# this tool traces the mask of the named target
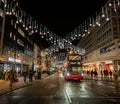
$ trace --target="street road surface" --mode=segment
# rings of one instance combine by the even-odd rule
[[[43,79],[39,82],[30,86],[22,88],[16,90],[1,96],[0,97],[0,104],[120,104],[120,84],[119,82],[103,81],[88,80],[78,81],[65,81],[63,76],[58,76],[60,75],[56,74],[51,77],[46,79]]]

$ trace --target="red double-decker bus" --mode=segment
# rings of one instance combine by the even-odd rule
[[[65,73],[64,76],[65,74],[65,79],[68,80],[83,80],[82,66],[82,56],[78,54],[68,54],[67,59],[67,61]]]

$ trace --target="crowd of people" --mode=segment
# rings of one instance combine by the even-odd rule
[[[87,70],[87,71],[83,73],[86,73],[85,76],[86,79],[93,79],[98,80],[98,76],[103,80],[117,80],[119,75],[120,74],[116,71],[118,70],[111,71],[113,70],[108,71],[106,68],[105,70],[101,70],[99,74],[98,75],[98,71],[96,70],[90,70],[92,71]]]
[[[96,70],[86,70],[88,71],[84,71],[84,79],[93,79],[98,80],[98,76],[99,77],[103,80],[117,80],[119,75],[117,71],[118,70],[113,70],[115,71],[111,70],[107,71],[109,70],[101,70],[98,74],[98,71]],[[23,80],[26,84],[27,79],[26,81],[27,77],[31,83],[33,80],[33,76],[35,80],[40,79],[41,79],[41,73],[42,75],[41,70],[42,69],[37,68],[39,69],[36,69],[34,72],[31,68],[31,70],[25,70],[27,69],[22,70],[22,72],[18,74],[21,74],[22,77],[23,75]],[[18,75],[17,71],[15,70],[5,70],[4,72],[3,79],[7,81],[10,81],[10,87],[12,87],[12,85],[14,82],[18,82],[19,81],[18,79]]]
[[[29,70],[25,69],[18,73],[17,72],[18,71],[11,69],[13,70],[9,70],[7,69],[4,71],[3,78],[5,81],[10,81],[10,86],[11,88],[14,82],[19,82],[18,76],[20,76],[18,75],[19,73],[21,77],[22,75],[23,77],[23,81],[26,82],[27,81],[27,77],[31,83],[33,80],[33,78],[37,79],[41,79],[41,70],[40,69],[36,69],[35,71],[31,69]]]
[[[10,81],[10,87],[12,87],[12,83],[14,82],[18,82],[17,71],[12,69],[13,70],[8,70],[8,69],[4,71],[3,78],[5,81]]]

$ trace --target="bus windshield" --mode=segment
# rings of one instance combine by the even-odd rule
[[[68,55],[67,57],[67,61],[66,72],[72,74],[80,74],[82,72],[81,59],[82,59],[80,55],[78,54],[71,54],[73,55]]]

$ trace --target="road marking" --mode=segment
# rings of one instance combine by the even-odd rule
[[[65,91],[65,95],[67,95],[67,98],[69,102],[69,104],[72,104],[71,98],[70,97],[66,89]]]

